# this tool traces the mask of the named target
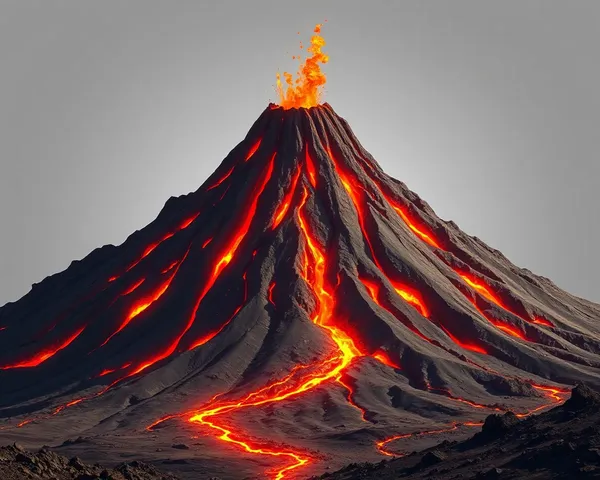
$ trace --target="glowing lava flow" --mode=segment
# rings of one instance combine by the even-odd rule
[[[567,395],[571,392],[568,389],[539,385],[531,383],[531,386],[535,389],[540,391],[544,393],[546,397],[550,399],[552,403],[541,405],[529,411],[515,414],[520,418],[525,418],[531,415],[549,407],[564,402],[565,398],[561,397]]]
[[[438,249],[442,250],[442,248],[436,240],[429,234],[425,233],[423,228],[417,227],[414,221],[410,220],[408,216],[405,211],[395,204],[391,203],[394,209],[398,214],[404,221],[409,228],[420,238],[431,246]]]
[[[229,325],[241,310],[246,303],[248,298],[247,285],[247,278],[246,273],[243,274],[244,286],[244,299],[242,303],[237,307],[227,321],[222,324],[219,328],[207,334],[201,338],[195,341],[187,350],[192,350],[206,343],[215,337]]]
[[[271,177],[273,170],[276,153],[274,153],[264,174],[258,186],[253,192],[253,199],[244,221],[228,244],[222,256],[215,266],[211,275],[197,299],[190,316],[182,331],[178,335],[166,348],[151,358],[139,364],[128,373],[117,379],[100,391],[90,396],[78,400],[77,403],[81,401],[99,397],[104,394],[117,384],[140,373],[155,364],[173,354],[184,336],[189,331],[195,320],[198,309],[203,299],[214,284],[223,270],[230,262],[250,227],[253,218],[257,208],[258,200]],[[170,278],[174,278],[190,252],[189,248],[185,255]],[[205,337],[193,343],[196,346],[203,344],[201,341],[208,337]],[[213,336],[208,339],[213,338],[218,332],[216,332]]]
[[[505,309],[507,309],[494,294],[486,286],[481,283],[476,281],[477,280],[471,278],[464,274],[459,274],[462,279],[471,287],[473,288],[486,298],[497,305]]]
[[[275,281],[273,281],[270,285],[268,289],[268,292],[267,297],[270,303],[274,306],[275,306],[275,304],[273,298],[273,291],[276,285]]]
[[[308,144],[305,144],[305,161],[308,174],[310,181],[311,184],[313,188],[316,188],[316,171],[313,160],[312,159],[309,153],[308,148]]]
[[[243,222],[227,246],[222,252],[222,255],[213,268],[212,274],[197,299],[192,312],[185,329],[172,346],[172,350],[164,358],[172,353],[185,333],[191,328],[202,300],[210,290],[219,277],[223,270],[232,260],[239,246],[247,233],[249,229],[257,209],[258,201],[273,173],[274,164],[277,153],[273,153],[266,171],[258,187],[254,193],[252,202],[247,212]],[[214,334],[206,336],[192,343],[195,348],[202,345],[215,336],[218,332]]]
[[[214,189],[221,185],[228,178],[229,178],[235,169],[236,165],[234,164],[223,176],[212,185],[205,191],[209,191]],[[260,146],[262,142],[262,137],[259,137],[256,141],[251,147],[244,158],[244,161],[247,162],[256,152]]]
[[[262,141],[262,137],[260,137],[252,146],[245,158],[245,161],[248,161],[256,152],[260,146]]]
[[[162,239],[148,246],[144,251],[141,257],[130,265],[126,270],[127,273],[132,270],[136,266],[159,246],[165,241],[171,238],[180,231],[185,229],[191,225],[201,213],[197,213],[185,220],[175,231],[168,233],[162,237]],[[114,281],[119,277],[113,277],[108,281]]]
[[[382,351],[375,352],[372,356],[381,363],[394,369],[398,370],[402,370],[401,366],[395,363]]]
[[[403,285],[401,285],[389,278],[386,274],[376,255],[365,226],[362,205],[356,191],[357,189],[339,166],[330,149],[327,147],[327,153],[337,172],[348,195],[352,201],[358,216],[359,224],[364,238],[369,248],[373,260],[378,269],[390,283],[393,287],[397,294],[401,296],[404,300],[418,310],[424,317],[428,317],[428,311],[419,293]]]
[[[354,395],[355,393],[353,388],[349,384],[345,383],[343,379],[341,374],[336,378],[336,382],[340,384],[347,392],[346,399],[349,404],[353,407],[360,412],[362,421],[367,422],[366,414],[366,410],[356,403],[354,399]]]
[[[291,204],[291,203],[301,171],[299,166],[291,181],[289,190],[284,197],[280,206],[275,213],[272,225],[273,230],[277,228],[285,216]]]
[[[216,182],[211,186],[207,188],[207,191],[209,191],[216,188],[222,184],[226,179],[230,177],[230,176],[233,172],[235,168],[235,164],[227,171],[223,177],[222,177]]]
[[[277,84],[277,91],[280,98],[280,104],[284,109],[297,108],[309,108],[320,104],[321,88],[326,82],[326,76],[321,70],[319,64],[327,63],[330,58],[320,50],[327,44],[320,34],[322,24],[316,24],[314,31],[315,35],[311,36],[311,44],[307,51],[312,54],[305,62],[297,73],[298,77],[294,83],[292,74],[284,72],[285,83],[287,84],[287,91],[283,87],[279,72],[276,76]]]
[[[404,209],[394,202],[385,194],[372,174],[363,168],[363,170],[369,177],[377,190],[390,206],[394,209],[411,231],[415,233],[421,240],[433,247],[445,251],[431,234],[425,232],[423,227],[418,227],[413,220],[409,218]],[[454,269],[457,274],[462,278],[464,282],[487,299],[501,308],[526,321],[549,327],[553,327],[552,323],[545,319],[540,317],[536,317],[532,320],[528,318],[524,318],[514,312],[504,305],[496,295],[484,284],[478,281],[474,278]],[[481,311],[477,306],[473,300],[469,298],[480,314],[498,329],[509,335],[522,340],[531,342],[523,333],[513,326],[492,318]],[[481,348],[477,346],[468,345],[455,340],[446,329],[443,330],[460,346],[465,345],[465,348],[476,352],[483,353]],[[335,165],[336,163],[332,156],[331,151],[327,149],[329,155]],[[347,190],[350,188],[348,183],[342,179]],[[351,194],[351,197],[356,204],[356,196]],[[428,317],[424,313],[423,316]]]
[[[365,287],[371,298],[374,303],[384,310],[391,314],[397,318],[389,309],[382,305],[379,299],[379,287],[376,283],[359,276],[359,279]],[[407,321],[402,321],[402,323],[414,333],[421,338],[429,343],[433,343],[431,339],[426,336],[415,327],[411,322]]]
[[[178,270],[177,269],[169,276],[167,280],[160,285],[157,289],[145,297],[135,303],[131,308],[127,316],[123,320],[117,329],[110,335],[107,338],[100,346],[101,347],[105,346],[112,338],[126,328],[132,320],[161,298],[162,295],[167,291],[173,280]],[[142,280],[137,286],[143,282],[143,278]]]
[[[377,450],[383,455],[391,457],[401,457],[407,455],[402,453],[399,454],[391,452],[385,448],[390,443],[401,439],[410,438],[418,436],[434,435],[438,434],[451,432],[457,430],[460,426],[477,427],[483,425],[483,423],[473,422],[466,422],[461,424],[451,424],[450,426],[440,429],[396,435],[380,441],[376,443]]]
[[[272,175],[276,153],[274,153],[264,174],[257,189],[255,189],[252,202],[248,210],[244,221],[228,244],[221,257],[214,267],[212,273],[197,299],[190,315],[183,329],[168,347],[150,359],[138,365],[133,371],[109,385],[103,392],[105,392],[117,383],[140,373],[160,361],[168,357],[174,353],[185,334],[190,330],[194,322],[201,303],[204,298],[219,277],[224,268],[229,264],[249,229],[256,210],[259,198]],[[192,345],[199,346],[209,340],[202,342],[203,338],[192,343]]]
[[[483,425],[483,422],[476,422],[471,421],[460,423],[452,424],[446,428],[406,434],[402,434],[389,437],[376,443],[377,450],[383,455],[391,457],[400,457],[406,454],[397,454],[388,450],[386,447],[389,443],[402,439],[410,438],[415,436],[432,435],[450,432],[458,429],[458,427],[479,427]],[[515,414],[519,418],[525,418],[544,409],[554,406],[563,402],[565,400],[561,396],[569,393],[569,390],[555,387],[550,387],[532,384],[532,387],[545,393],[547,398],[551,399],[551,402],[537,407],[527,412]],[[438,390],[450,398],[459,401],[477,409],[488,409],[502,412],[507,410],[498,407],[482,405],[453,396],[447,389],[429,388],[431,390]]]
[[[500,299],[492,292],[488,286],[474,277],[461,273],[457,271],[457,272],[464,282],[479,293],[485,298],[496,305],[526,321],[549,327],[553,327],[554,325],[546,319],[539,317],[535,317],[532,321],[528,318],[524,318],[512,311],[500,301]],[[490,320],[493,323],[500,329],[511,335],[524,340],[529,341],[522,333],[513,327],[505,324],[497,324]]]
[[[483,312],[476,304],[475,300],[468,297],[466,297],[473,305],[478,312],[489,322],[497,328],[503,332],[513,337],[524,341],[531,342],[522,332],[515,327],[495,319],[488,315]]]
[[[310,366],[311,371],[297,378],[296,373],[305,370],[305,366],[295,368],[285,379],[270,384],[255,392],[249,394],[241,400],[228,402],[219,402],[215,405],[210,404],[204,409],[195,412],[188,421],[201,424],[217,432],[218,439],[236,446],[249,453],[288,459],[292,463],[271,472],[273,479],[280,480],[289,472],[311,462],[311,457],[294,451],[280,448],[276,449],[255,442],[245,438],[239,431],[235,434],[228,428],[216,423],[216,417],[251,407],[257,407],[283,401],[314,389],[323,383],[334,380],[349,388],[343,381],[341,375],[354,359],[363,356],[350,337],[335,325],[333,317],[335,302],[333,295],[325,281],[326,257],[311,234],[303,210],[309,193],[305,186],[301,203],[298,210],[298,219],[305,246],[312,260],[312,278],[304,277],[317,302],[316,310],[312,318],[313,323],[322,328],[337,346],[338,352],[322,362]],[[152,425],[158,425],[159,421]]]
[[[52,357],[57,353],[67,347],[82,333],[86,326],[82,327],[69,337],[57,346],[50,347],[37,353],[33,356],[25,360],[20,361],[17,363],[4,366],[0,366],[0,370],[4,370],[20,368],[30,368],[38,366]]]

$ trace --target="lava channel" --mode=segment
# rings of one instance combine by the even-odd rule
[[[46,348],[27,359],[19,361],[16,363],[3,366],[0,366],[0,370],[5,370],[21,368],[30,368],[38,366],[52,357],[60,351],[67,347],[78,338],[85,328],[85,326],[79,329],[64,341],[55,346]]]
[[[306,465],[313,460],[310,456],[297,450],[269,447],[249,439],[238,430],[235,434],[228,428],[217,422],[219,416],[236,412],[251,407],[256,407],[281,402],[312,390],[326,382],[334,380],[349,388],[343,382],[341,375],[354,359],[362,356],[353,339],[335,325],[334,312],[335,302],[334,295],[326,281],[326,257],[308,228],[308,223],[303,212],[308,195],[307,187],[304,187],[302,200],[298,210],[298,220],[313,273],[312,278],[304,277],[316,300],[316,310],[312,317],[313,323],[322,328],[336,345],[338,351],[324,361],[310,365],[310,372],[304,373],[305,368],[296,368],[283,380],[272,383],[238,401],[220,402],[197,411],[189,418],[189,422],[200,424],[213,430],[219,440],[232,444],[249,453],[266,456],[281,457],[288,460],[288,464],[269,472],[272,479],[277,480],[283,479],[287,473]],[[294,375],[300,371],[300,376]]]

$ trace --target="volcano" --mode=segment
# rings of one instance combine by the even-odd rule
[[[430,207],[402,183],[387,176],[356,139],[347,123],[326,103],[317,107],[284,109],[271,103],[214,173],[196,192],[168,200],[156,220],[118,246],[105,246],[37,285],[23,298],[0,309],[0,401],[4,438],[29,443],[56,443],[79,435],[104,455],[111,456],[107,442],[154,459],[178,437],[195,439],[188,457],[206,472],[224,477],[300,478],[358,458],[373,460],[399,454],[417,444],[471,431],[487,414],[512,410],[522,417],[562,402],[570,386],[578,382],[599,385],[600,306],[561,291],[551,281],[516,267],[499,252],[436,216]]]
[[[328,103],[320,104],[317,89],[325,83],[316,62],[326,63],[321,36],[314,36],[297,86],[286,73],[287,93],[280,88],[282,105],[269,104],[242,140],[198,191],[168,200],[156,219],[119,246],[104,246],[33,287],[25,297],[0,309],[0,439],[30,446],[52,445],[91,461],[115,462],[131,456],[156,464],[167,463],[183,478],[302,478],[361,459],[368,462],[401,455],[414,448],[470,434],[488,414],[511,411],[521,418],[562,403],[575,383],[600,386],[600,306],[560,290],[552,281],[515,266],[504,255],[461,231],[455,223],[438,218],[428,204],[399,181],[387,176]]]

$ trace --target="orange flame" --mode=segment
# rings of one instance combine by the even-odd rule
[[[321,88],[326,82],[326,75],[321,71],[320,64],[328,63],[329,57],[320,50],[326,45],[325,41],[320,34],[322,24],[316,24],[314,31],[315,35],[311,36],[310,45],[306,50],[312,55],[306,59],[297,73],[298,77],[294,83],[293,75],[287,72],[283,73],[287,87],[286,90],[282,84],[280,72],[276,73],[277,83],[277,91],[280,98],[280,104],[284,109],[299,108],[309,108],[320,104]],[[301,60],[301,56],[295,56],[292,58]]]

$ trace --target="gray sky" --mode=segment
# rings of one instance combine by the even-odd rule
[[[572,293],[600,302],[600,221],[600,161],[597,154],[600,135],[600,2],[596,0],[410,1],[275,1],[29,0],[0,0],[0,305],[24,295],[33,283],[62,269],[104,243],[120,244],[129,234],[154,220],[167,198],[196,190],[244,135],[269,101],[276,99],[273,87],[277,69],[297,70],[291,56],[298,52],[299,39],[307,43],[314,24],[327,19],[323,31],[330,59],[325,99],[349,122],[358,138],[390,175],[400,179],[427,201],[442,218],[454,220],[467,233],[478,236],[517,264],[549,277]]]

